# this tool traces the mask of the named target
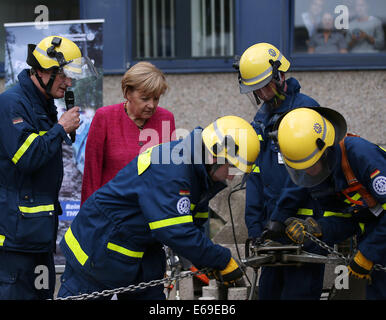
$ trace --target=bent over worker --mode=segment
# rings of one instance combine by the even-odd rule
[[[0,299],[43,299],[52,298],[55,284],[55,272],[53,254],[56,247],[56,239],[58,220],[61,210],[58,198],[63,176],[62,142],[72,143],[67,135],[79,127],[79,106],[63,113],[58,121],[54,99],[64,97],[65,92],[72,84],[72,79],[89,76],[85,71],[87,66],[79,48],[75,43],[63,37],[50,36],[43,39],[37,45],[29,44],[27,62],[32,69],[24,69],[18,76],[18,83],[0,95]],[[48,270],[48,285],[36,286],[35,281],[41,269]]]
[[[356,221],[357,229],[353,229],[353,235],[357,234],[358,244],[356,252],[348,267],[351,276],[359,278],[371,279],[366,288],[366,299],[386,299],[386,272],[375,269],[374,264],[386,265],[386,246],[385,242],[386,232],[386,153],[384,149],[358,136],[346,135],[346,121],[341,114],[331,109],[318,107],[320,108],[301,108],[288,112],[285,116],[278,120],[278,142],[287,169],[293,182],[306,188],[307,192],[314,198],[325,212],[325,216],[317,221],[313,220],[290,219],[286,221],[287,226],[286,233],[294,242],[303,243],[304,239],[304,230],[322,239],[331,237],[342,232],[345,227],[327,218],[333,210],[343,216],[351,217],[344,225]],[[304,197],[304,193],[288,193],[283,195],[278,204],[278,208],[276,213],[286,211],[285,204],[289,202],[296,203]]]
[[[94,193],[83,205],[60,244],[67,261],[59,296],[63,297],[126,286],[163,278],[165,271],[165,253],[161,245],[166,245],[178,254],[188,259],[196,266],[214,268],[225,283],[242,277],[242,273],[229,250],[212,242],[199,227],[207,220],[209,200],[227,185],[223,182],[227,179],[232,179],[237,169],[244,173],[249,173],[259,152],[259,143],[256,133],[250,124],[241,118],[233,116],[227,116],[218,119],[203,130],[199,127],[192,131],[185,139],[162,144],[148,149],[128,164],[109,182]],[[126,294],[127,299],[164,299],[163,286],[156,286]]]

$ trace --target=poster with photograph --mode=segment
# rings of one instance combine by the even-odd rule
[[[5,90],[17,83],[17,75],[25,68],[31,68],[26,63],[28,43],[37,44],[45,37],[55,35],[65,37],[75,42],[81,50],[83,56],[88,56],[94,64],[98,72],[98,77],[73,81],[71,89],[74,93],[75,105],[81,107],[81,124],[76,133],[76,139],[72,146],[63,143],[64,176],[59,198],[64,213],[59,218],[59,227],[57,241],[57,253],[54,260],[56,264],[64,264],[64,257],[60,254],[59,243],[80,208],[80,203],[85,147],[90,124],[97,108],[103,106],[103,19],[96,20],[85,20],[53,21],[47,22],[43,25],[34,23],[4,23],[6,33],[5,48]],[[66,109],[64,99],[55,99],[59,118]]]

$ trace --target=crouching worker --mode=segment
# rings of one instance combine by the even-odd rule
[[[63,297],[122,287],[163,278],[165,273],[165,253],[162,245],[166,245],[178,254],[188,259],[196,266],[212,268],[224,282],[232,282],[242,277],[241,270],[228,249],[213,243],[200,229],[207,215],[209,200],[226,186],[225,179],[232,179],[238,170],[242,173],[249,173],[260,149],[258,137],[250,124],[241,118],[234,116],[227,116],[218,119],[204,129],[197,127],[184,139],[163,144],[147,149],[127,165],[109,182],[99,189],[84,203],[60,244],[67,262],[58,296]],[[165,299],[162,285],[134,291],[125,295],[127,299]]]

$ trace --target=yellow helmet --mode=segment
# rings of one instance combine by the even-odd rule
[[[332,168],[335,164],[334,159],[328,159],[328,157],[323,157],[320,168],[315,171],[311,174],[309,168],[313,167],[326,153],[327,148],[332,146],[340,141],[345,136],[347,128],[346,122],[341,114],[329,108],[315,107],[313,108],[299,108],[291,110],[280,118],[275,126],[278,128],[277,137],[279,147],[288,171],[292,179],[296,184],[308,187],[318,184],[326,178],[330,173]]]
[[[58,36],[48,36],[40,41],[37,45],[31,44],[28,45],[28,52],[27,63],[34,68],[48,70],[56,68],[62,69],[66,76],[70,78],[81,79],[90,76],[96,76],[96,70],[92,63],[87,57],[83,57],[79,48],[74,42],[64,37]]]
[[[241,93],[247,93],[261,88],[268,84],[273,79],[275,72],[280,71],[285,72],[290,68],[290,63],[275,46],[268,43],[258,43],[245,50],[240,59],[239,64],[240,79],[239,84]]]
[[[253,127],[245,120],[236,116],[225,116],[218,119],[209,125],[203,130],[202,135],[203,142],[209,152],[214,156],[218,158],[224,158],[231,164],[240,170],[245,173],[251,172],[254,163],[260,151],[260,143],[257,135]]]

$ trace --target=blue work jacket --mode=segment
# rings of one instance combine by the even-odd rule
[[[256,161],[252,172],[249,176],[246,183],[246,199],[245,220],[249,237],[255,238],[260,236],[275,207],[284,186],[301,189],[291,182],[282,160],[277,146],[269,135],[274,124],[280,115],[296,107],[309,106],[320,106],[315,100],[301,93],[300,92],[300,83],[294,78],[290,78],[286,81],[287,85],[286,98],[278,108],[272,108],[265,102],[256,114],[252,123],[258,135],[260,142],[260,153]],[[307,200],[300,204],[300,209],[309,209],[310,205]]]
[[[30,79],[29,70],[25,69],[18,76],[19,82],[11,88],[0,95],[0,246],[8,250],[31,252],[52,252],[55,247],[58,217],[61,212],[58,196],[63,177],[62,144],[63,140],[68,138],[62,126],[57,123],[57,113],[53,99],[47,100]]]
[[[84,275],[96,283],[109,288],[162,278],[165,271],[165,258],[162,244],[166,245],[178,254],[186,258],[199,267],[205,266],[217,269],[224,269],[231,258],[230,250],[215,244],[205,235],[201,227],[208,217],[208,202],[216,193],[226,187],[225,183],[211,183],[201,156],[202,149],[201,128],[196,128],[185,139],[162,144],[149,149],[137,157],[127,165],[110,181],[94,193],[83,205],[60,244],[67,261],[75,271]]]
[[[376,263],[386,265],[386,244],[384,240],[386,236],[386,216],[384,212],[386,208],[386,152],[378,146],[360,137],[346,137],[344,141],[348,160],[356,178],[376,200],[380,210],[377,216],[370,213],[363,217],[360,209],[368,207],[365,201],[357,191],[348,192],[348,196],[355,201],[362,201],[363,205],[355,204],[342,194],[342,190],[346,190],[349,186],[344,175],[341,164],[342,153],[339,145],[334,145],[330,151],[335,159],[334,169],[329,177],[320,185],[306,189],[308,193],[300,192],[291,192],[283,193],[273,216],[282,215],[291,212],[296,203],[304,201],[304,197],[311,195],[315,200],[322,214],[318,222],[321,226],[323,235],[321,239],[326,242],[340,241],[354,235],[358,235],[359,249],[366,258]]]

